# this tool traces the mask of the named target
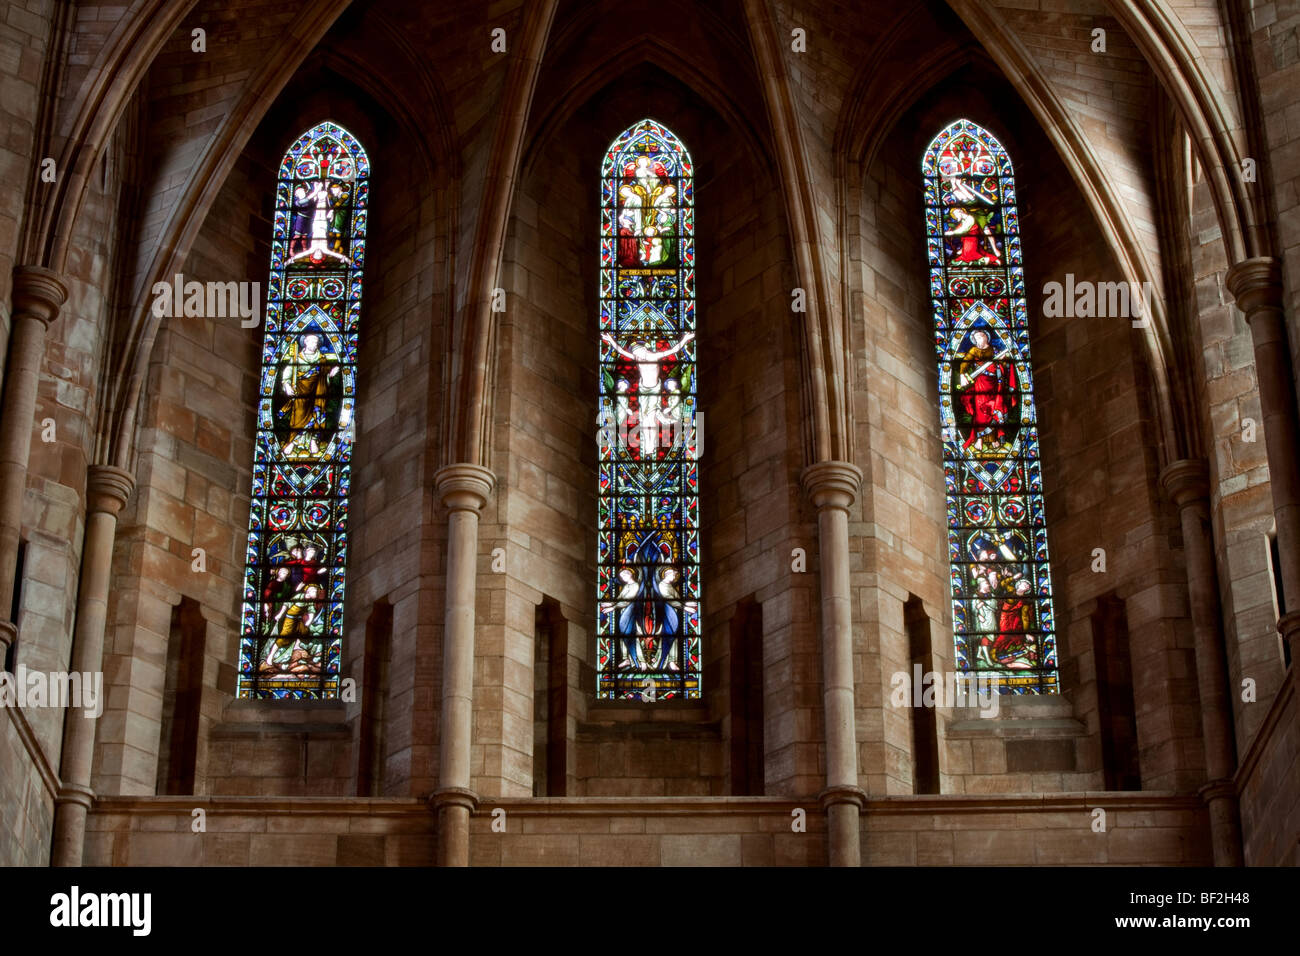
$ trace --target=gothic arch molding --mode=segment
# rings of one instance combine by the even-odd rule
[[[772,10],[763,0],[745,0],[745,13],[776,151],[797,278],[806,293],[806,311],[802,316],[801,376],[803,383],[805,461],[810,465],[821,462],[850,462],[853,455],[852,415],[846,387],[850,379],[846,314],[834,315],[823,249],[825,241],[819,230],[808,159],[789,79],[778,44]]]
[[[611,50],[606,57],[594,63],[577,82],[571,85],[563,98],[534,124],[524,151],[521,167],[521,175],[529,169],[541,147],[570,116],[604,87],[618,80],[620,73],[627,73],[644,64],[652,65],[688,87],[739,131],[751,148],[771,165],[772,152],[740,105],[724,91],[715,78],[693,67],[657,37],[646,35],[633,38],[622,47]],[[664,65],[666,60],[672,63],[671,69]]]
[[[456,315],[450,340],[452,349],[447,366],[442,434],[446,436],[440,456],[443,464],[470,463],[487,467],[490,462],[491,398],[495,383],[495,342],[496,324],[491,308],[495,278],[499,272],[509,217],[519,173],[524,137],[547,39],[559,0],[546,0],[527,6],[521,29],[524,37],[521,54],[512,54],[482,193],[470,255],[467,282],[454,307]]]
[[[89,175],[162,46],[199,0],[139,0],[123,15],[103,47],[101,55],[72,100],[81,104],[69,127],[56,167],[64,172],[56,182],[55,191],[47,201],[38,205],[35,197],[40,184],[34,180],[29,191],[29,209],[43,209],[40,217],[30,217],[20,261],[42,265],[62,273],[76,222],[88,187]]]
[[[1272,243],[1263,224],[1267,219],[1260,190],[1251,196],[1239,174],[1243,157],[1239,144],[1233,139],[1233,108],[1205,69],[1203,60],[1178,16],[1171,11],[1165,0],[1107,0],[1107,6],[1121,23],[1176,106],[1199,155],[1207,176],[1230,264],[1251,257],[1271,255]]]
[[[356,64],[356,60],[329,49],[312,52],[320,38],[346,6],[349,0],[324,0],[318,31],[287,46],[285,59],[271,62],[249,85],[238,107],[232,111],[211,141],[183,194],[183,199],[161,233],[150,266],[142,272],[143,282],[133,290],[126,329],[115,366],[118,390],[110,395],[100,432],[101,456],[121,467],[127,467],[133,447],[135,413],[160,320],[151,313],[148,291],[180,270],[230,172],[255,131],[291,79],[314,64],[325,67]],[[451,151],[444,135],[431,139],[423,133],[427,126],[415,122],[416,107],[403,90],[377,79],[375,70],[360,70],[370,79],[357,85],[400,121],[417,143],[430,175]],[[416,65],[417,85],[432,103],[440,132],[446,127],[444,99],[435,79]]]
[[[1094,148],[1015,34],[989,8],[972,0],[947,0],[1017,92],[1054,147],[1084,197],[1127,282],[1162,287],[1159,265],[1151,262],[1120,199],[1118,187],[1112,182]],[[1157,414],[1161,461],[1167,463],[1187,456],[1185,437],[1189,424],[1183,420],[1182,407],[1174,392],[1169,369],[1176,355],[1171,339],[1168,313],[1162,297],[1153,297],[1150,319],[1142,331],[1152,378],[1152,391]]]
[[[445,462],[466,461],[489,465],[491,428],[496,376],[495,322],[489,310],[494,279],[500,268],[514,189],[537,153],[538,144],[544,142],[561,122],[610,80],[613,64],[624,60],[628,70],[644,62],[672,62],[678,69],[666,72],[692,88],[739,129],[760,155],[768,155],[752,124],[712,78],[684,63],[679,53],[652,36],[635,37],[588,68],[577,81],[569,84],[563,97],[537,121],[531,108],[541,69],[541,51],[549,37],[557,3],[553,0],[531,8],[523,28],[525,53],[512,63],[505,103],[497,133],[498,148],[493,150],[486,184],[501,183],[495,190],[496,204],[485,194],[465,295],[464,317],[456,338],[457,348],[449,367]],[[560,39],[560,45],[580,32],[571,24]]]

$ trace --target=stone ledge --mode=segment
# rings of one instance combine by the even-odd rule
[[[1086,736],[1086,726],[1074,716],[1073,705],[1069,699],[1060,695],[998,695],[999,714],[994,717],[982,717],[980,707],[964,707],[952,708],[946,724],[946,736],[964,738],[985,736],[1010,738],[1019,737],[1053,737]]]
[[[1156,810],[1203,811],[1205,806],[1198,795],[1169,791],[1082,791],[1057,794],[972,795],[968,794],[868,796],[865,809],[866,815],[886,815],[1089,810],[1100,805],[1109,810]],[[428,802],[420,798],[215,796],[209,795],[129,796],[100,795],[95,798],[92,815],[187,815],[197,807],[212,812],[290,814],[432,816]],[[798,797],[776,796],[725,797],[506,797],[480,796],[478,816],[497,808],[522,815],[586,816],[591,815],[630,815],[651,816],[689,814],[717,815],[768,814],[801,808],[818,813],[816,795]]]
[[[577,723],[576,734],[593,738],[642,735],[668,736],[679,739],[691,737],[713,739],[721,736],[721,722],[710,714],[708,705],[702,701],[670,701],[647,705],[629,705],[611,701],[593,701],[588,705],[587,718]]]
[[[1075,810],[1089,810],[1100,805],[1108,810],[1202,810],[1205,806],[1197,794],[1182,794],[1172,791],[1084,791],[1071,793],[991,795],[969,794],[934,795],[897,795],[867,798],[866,814],[951,813],[981,813],[1014,810],[1023,812]]]
[[[238,724],[257,726],[269,726],[286,727],[296,725],[305,725],[313,722],[322,727],[326,721],[343,726],[347,720],[348,704],[340,700],[260,700],[235,698],[227,702],[223,710],[220,727],[228,727]],[[267,716],[272,716],[274,721],[268,721]]]
[[[582,816],[745,815],[784,813],[800,808],[808,810],[810,814],[819,812],[817,797],[812,795],[803,798],[781,797],[590,797],[496,798],[485,796],[480,798],[481,813],[489,812],[489,808],[503,808],[508,814],[550,816]]]
[[[946,736],[953,739],[968,739],[974,737],[1002,737],[1006,738],[1029,737],[1062,737],[1087,736],[1086,725],[1075,719],[1012,719],[975,717],[971,719],[959,719],[950,721],[946,726]]]
[[[205,795],[128,796],[96,796],[91,816],[118,814],[147,816],[183,814],[187,816],[197,807],[212,812],[306,815],[341,815],[432,816],[426,800],[416,798],[219,796]]]
[[[1271,702],[1267,713],[1256,729],[1244,752],[1240,755],[1234,775],[1239,791],[1243,791],[1247,783],[1259,769],[1265,753],[1270,747],[1276,735],[1282,733],[1287,729],[1286,716],[1291,706],[1298,682],[1295,670],[1300,664],[1293,660],[1288,670],[1284,672],[1282,684]]]
[[[345,724],[325,723],[256,723],[229,722],[214,725],[210,732],[210,739],[252,738],[259,739],[271,739],[288,736],[309,736],[317,738],[329,738],[350,739],[352,734],[349,726]]]

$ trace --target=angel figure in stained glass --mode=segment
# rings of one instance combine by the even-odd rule
[[[658,651],[656,668],[675,671],[680,669],[672,657],[676,648],[676,639],[681,629],[681,621],[676,602],[680,597],[675,584],[678,574],[676,568],[668,567],[660,571],[656,582],[655,621],[658,638]]]
[[[637,599],[641,591],[641,586],[633,569],[625,567],[618,572],[618,578],[622,582],[616,603],[617,627],[624,654],[619,666],[624,670],[643,669],[639,661],[637,636],[639,632],[636,620],[636,611]]]

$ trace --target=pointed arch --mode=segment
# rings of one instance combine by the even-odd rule
[[[601,170],[600,309],[597,664],[597,698],[647,701],[700,697],[700,606],[698,469],[696,435],[695,257],[692,160],[683,143],[664,125],[646,118],[621,133],[606,150]]]
[[[969,0],[946,0],[1018,93],[1052,143],[1084,197],[1110,247],[1124,278],[1130,285],[1147,283],[1160,290],[1164,275],[1141,240],[1131,206],[1082,125],[1038,67],[1027,48],[994,7]],[[1174,394],[1177,383],[1169,370],[1176,363],[1168,312],[1163,296],[1156,295],[1148,304],[1147,321],[1141,331],[1150,370],[1159,430],[1158,458],[1165,463],[1186,457],[1187,411],[1191,406],[1190,396]]]
[[[356,356],[361,306],[370,168],[367,154],[350,132],[327,120],[305,132],[287,149],[279,168],[258,405],[243,600],[237,694],[242,698],[336,698],[339,688],[347,545],[351,450],[355,432]]]
[[[1055,626],[1020,237],[1013,167],[1008,153],[990,132],[963,118],[942,129],[926,148],[922,162],[933,321],[938,364],[955,652],[958,674],[994,684],[1003,693],[1055,693],[1059,687]]]

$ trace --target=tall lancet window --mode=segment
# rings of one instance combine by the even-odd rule
[[[287,150],[279,169],[262,355],[241,630],[238,694],[241,698],[334,698],[338,696],[344,607],[351,449],[354,438],[355,363],[362,292],[369,168],[367,156],[351,133],[326,121],[302,134]]]
[[[940,132],[926,150],[922,164],[933,317],[938,358],[955,650],[958,673],[994,683],[1002,693],[1049,693],[1058,690],[1057,653],[1023,269],[1012,164],[1001,144],[987,131],[969,120],[958,120]]]
[[[700,697],[700,623],[699,518],[696,414],[695,269],[692,162],[686,149],[672,131],[648,118],[625,130],[608,148],[602,165],[601,214],[598,547],[598,698],[649,701]]]

